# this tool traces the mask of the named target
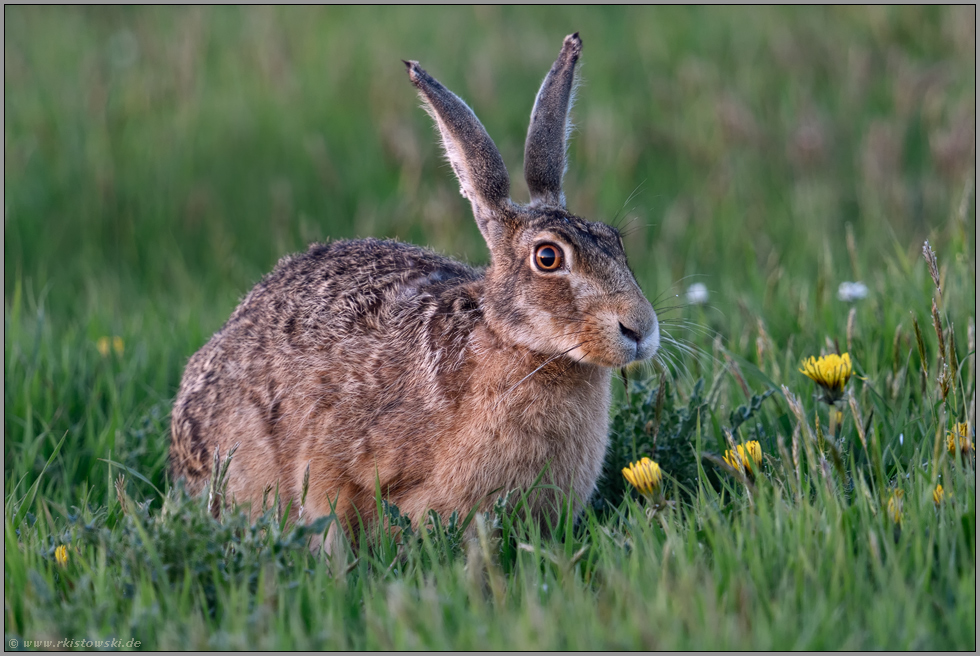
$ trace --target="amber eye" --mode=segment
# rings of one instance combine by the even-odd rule
[[[534,260],[537,267],[543,271],[555,271],[562,265],[563,255],[560,248],[550,243],[545,243],[536,247],[534,255]]]

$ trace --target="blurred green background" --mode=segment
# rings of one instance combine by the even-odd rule
[[[697,274],[713,292],[779,270],[813,280],[823,259],[832,258],[826,274],[852,280],[845,247],[845,224],[852,223],[858,248],[876,253],[915,248],[951,214],[973,173],[975,109],[975,11],[973,7],[777,8],[581,7],[538,8],[5,7],[5,298],[18,280],[48,299],[49,312],[67,318],[93,305],[120,321],[145,307],[198,308],[205,334],[217,329],[237,300],[282,256],[316,240],[374,235],[414,241],[480,264],[488,258],[467,206],[437,148],[434,132],[405,75],[400,59],[416,59],[476,109],[512,172],[515,200],[527,199],[521,172],[523,141],[535,92],[567,33],[580,30],[585,46],[566,187],[570,209],[588,218],[610,220],[627,212],[636,231],[628,242],[632,262],[651,298],[688,274]],[[725,315],[734,296],[717,302]]]

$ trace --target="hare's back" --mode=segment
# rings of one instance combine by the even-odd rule
[[[304,253],[285,257],[244,299],[221,330],[190,359],[174,406],[172,461],[175,476],[185,476],[197,490],[208,470],[210,454],[216,446],[224,454],[236,440],[244,444],[240,460],[250,460],[255,446],[270,454],[272,463],[283,459],[291,441],[305,432],[305,422],[318,421],[339,439],[363,435],[373,421],[391,431],[405,408],[438,404],[442,386],[455,384],[464,362],[467,337],[481,317],[479,306],[481,272],[423,248],[393,241],[366,239],[313,245]],[[393,411],[386,421],[378,416],[379,408]],[[430,372],[426,379],[418,378],[420,369]]]
[[[365,239],[312,245],[305,253],[284,257],[272,272],[251,291],[232,315],[222,332],[236,332],[241,323],[247,326],[246,334],[255,337],[268,336],[287,341],[292,348],[322,348],[336,341],[378,332],[385,332],[408,320],[426,305],[439,304],[440,297],[453,296],[456,288],[478,281],[482,275],[477,270],[421,247],[388,240]]]

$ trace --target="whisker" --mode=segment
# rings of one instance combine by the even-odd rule
[[[713,330],[696,324],[678,324],[678,327],[682,328],[696,334],[706,337],[712,338],[718,335]],[[680,343],[690,344],[692,346],[697,346],[692,340],[686,339],[675,335],[669,331],[664,329],[662,323],[660,331],[661,338]],[[668,322],[666,325],[671,326],[675,325]]]
[[[695,274],[689,274],[678,279],[669,284],[665,290],[656,299],[660,299],[663,295],[675,290],[679,290],[681,283],[692,278],[707,277],[707,274],[693,273]],[[679,297],[680,293],[677,294]]]
[[[706,326],[683,319],[669,319],[660,321],[661,326],[668,326],[681,328],[703,337],[712,339],[718,335],[717,332]]]
[[[704,359],[713,360],[714,358],[708,354],[690,345],[674,342],[670,344],[677,352],[685,355],[703,364],[704,364]]]
[[[621,228],[616,228],[620,230],[621,236],[627,236],[636,230],[638,228],[629,228],[633,223],[639,219],[639,217],[634,215],[627,220],[626,221],[626,217],[629,217],[632,212],[636,207],[630,209],[630,211],[624,218],[624,222]],[[649,224],[646,225],[649,227]]]
[[[582,334],[590,331],[586,328],[581,330],[566,333],[562,333],[557,336],[561,337],[569,337]]]
[[[687,357],[698,363],[699,367],[710,369],[712,364],[720,362],[708,352],[682,344],[674,343],[658,351],[657,356],[664,362],[669,364],[672,370],[680,374],[689,381],[693,382],[694,376],[689,366],[678,356],[682,353]]]
[[[583,346],[587,342],[583,342],[572,347],[563,352],[554,355],[549,358],[543,363],[528,374],[515,384],[508,389],[491,409],[491,412],[497,408],[501,402],[507,398],[513,390],[544,367],[556,359],[563,356],[579,347]]]
[[[670,294],[673,290],[675,283],[666,288],[665,290],[661,292],[658,296],[651,300],[651,304],[655,304],[664,298],[668,294]],[[675,297],[679,297],[679,294],[675,294]]]
[[[618,229],[616,222],[618,221],[620,214],[623,210],[633,199],[638,193],[642,186],[645,184],[646,180],[643,180],[637,185],[627,198],[622,205],[622,207],[618,210],[611,223],[612,226]]]
[[[671,371],[672,376],[676,379],[681,378],[693,384],[694,377],[689,367],[681,360],[674,355],[665,351],[662,354],[661,362]]]
[[[654,223],[647,223],[645,224],[638,225],[620,234],[622,235],[620,236],[627,237],[641,230],[641,228],[648,228],[653,227]],[[632,224],[633,221],[631,220],[628,225]]]
[[[679,370],[680,368],[676,361],[675,356],[664,350],[659,350],[655,357],[667,371],[672,371]]]
[[[667,305],[656,307],[655,305],[654,309],[657,314],[665,313],[685,308],[691,306],[688,304],[680,304],[676,305]]]

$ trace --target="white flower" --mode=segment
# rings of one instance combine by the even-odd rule
[[[867,285],[862,282],[844,282],[839,285],[838,292],[838,298],[842,301],[851,303],[866,298],[868,291]]]
[[[686,292],[686,297],[689,304],[696,305],[701,305],[707,303],[708,299],[708,288],[702,283],[698,282],[691,285]]]

